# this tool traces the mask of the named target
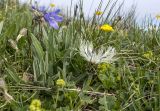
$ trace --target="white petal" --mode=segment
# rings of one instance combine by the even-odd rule
[[[80,47],[80,55],[84,57],[87,61],[97,64],[104,62],[106,63],[110,63],[116,60],[114,57],[116,55],[116,51],[115,48],[109,47],[108,48],[106,52],[104,48],[105,47],[101,47],[97,52],[93,50],[93,46],[92,42],[81,40]]]

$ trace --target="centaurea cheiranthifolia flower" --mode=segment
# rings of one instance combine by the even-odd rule
[[[47,13],[47,9],[43,6],[37,8],[34,6],[32,6],[32,9],[36,12],[36,16],[43,17],[46,22],[50,24],[49,25],[55,29],[58,29],[59,28],[58,23],[58,22],[62,22],[63,21],[63,17],[59,15],[60,11],[60,9],[55,9],[54,11],[48,12]]]
[[[92,42],[81,40],[80,46],[79,51],[80,49],[80,55],[86,59],[88,61],[95,64],[106,63],[111,63],[116,60],[115,55],[116,55],[116,51],[115,48],[109,47],[108,48],[106,51],[104,47],[102,47],[96,51],[94,50]]]

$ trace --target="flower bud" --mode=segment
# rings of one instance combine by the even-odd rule
[[[16,39],[16,43],[17,42],[20,40],[18,39],[22,39],[20,38],[26,35],[27,35],[27,29],[26,28],[22,28],[19,33],[19,34]]]
[[[27,35],[27,29],[25,28],[23,28],[21,29],[19,34],[23,35],[23,36]]]
[[[17,53],[19,50],[17,44],[14,40],[10,39],[7,41],[9,42],[11,47],[16,50]]]
[[[3,78],[0,78],[0,88],[3,88],[1,89],[6,90],[6,86],[5,82]]]
[[[40,109],[41,105],[41,101],[38,99],[34,99],[33,101],[32,99],[31,105],[36,106],[34,107],[39,107]]]
[[[64,87],[65,85],[65,81],[63,79],[59,79],[56,81],[56,85],[59,86]]]

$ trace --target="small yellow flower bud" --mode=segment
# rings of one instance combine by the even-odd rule
[[[110,68],[110,64],[104,63],[102,63],[98,65],[98,72],[102,74],[106,72],[106,70]]]
[[[35,111],[42,111],[41,108],[37,107]]]
[[[154,56],[153,55],[152,51],[149,51],[145,53],[144,52],[143,57],[144,57],[148,59],[150,59]]]
[[[61,87],[65,86],[65,81],[62,79],[58,79],[56,82],[57,87],[58,86],[62,86]]]
[[[34,107],[39,107],[40,109],[41,105],[41,101],[37,99],[33,99],[35,100],[32,100],[31,105],[36,106]]]
[[[29,107],[29,111],[36,111],[36,107],[34,105],[30,105]]]

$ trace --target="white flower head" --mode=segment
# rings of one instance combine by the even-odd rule
[[[80,46],[79,51],[80,49],[80,55],[84,57],[87,61],[97,64],[104,63],[111,63],[117,59],[113,57],[115,56],[116,55],[116,51],[115,48],[109,47],[108,48],[106,51],[104,47],[102,47],[96,51],[94,50],[92,42],[81,40]]]

